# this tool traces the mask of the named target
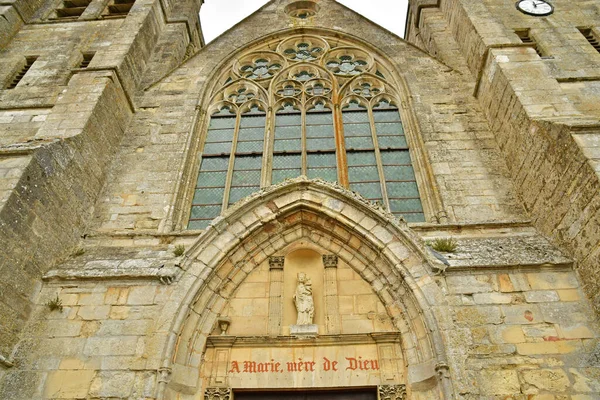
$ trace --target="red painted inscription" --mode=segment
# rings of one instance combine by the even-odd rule
[[[299,358],[295,361],[287,361],[283,364],[272,359],[268,362],[244,361],[231,361],[231,366],[228,373],[248,373],[252,374],[263,373],[280,373],[289,372],[293,373],[304,372],[314,372],[318,370],[329,372],[330,371],[335,372],[340,370],[341,366],[339,361],[333,360],[323,357],[320,363]],[[375,371],[379,370],[379,365],[378,360],[364,359],[359,356],[358,358],[350,357],[345,357],[345,371]]]

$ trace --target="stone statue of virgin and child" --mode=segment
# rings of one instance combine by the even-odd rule
[[[293,297],[297,311],[297,325],[312,325],[314,316],[314,305],[312,283],[311,279],[301,272],[297,276],[298,281],[295,293]]]

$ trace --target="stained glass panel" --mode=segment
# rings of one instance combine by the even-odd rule
[[[376,124],[376,130],[378,135],[404,135],[403,125],[399,122],[381,122]]]
[[[300,125],[301,123],[301,115],[300,113],[294,114],[280,114],[276,115],[276,125],[278,126],[289,125]]]
[[[398,111],[399,110],[393,109],[391,110],[387,110],[383,111],[375,110],[373,111],[373,115],[375,122],[388,121],[400,121],[400,115]]]
[[[212,117],[209,125],[209,129],[221,129],[228,128],[232,129],[235,127],[236,119],[235,117],[220,118],[216,118]]]
[[[275,135],[276,140],[283,139],[300,138],[301,136],[301,129],[300,125],[296,126],[279,126],[279,124],[276,128]]]
[[[351,112],[346,111],[342,113],[343,118],[342,118],[344,123],[369,123],[369,118],[368,114],[365,109],[365,111]]]
[[[364,197],[368,199],[373,201],[377,201],[381,202],[382,200],[381,187],[379,182],[358,183],[354,183],[350,182],[350,189],[359,193]]]
[[[374,164],[371,166],[363,166],[349,167],[348,171],[350,183],[351,182],[379,181],[379,176],[377,168]]]
[[[196,189],[193,201],[193,205],[211,205],[221,204],[223,200],[224,190],[224,181],[223,183],[223,187],[217,188],[198,188]]]
[[[324,138],[320,139],[308,138],[307,141],[307,149],[308,151],[331,150],[335,150],[335,142],[334,138]]]
[[[329,112],[326,113],[322,112],[307,112],[306,117],[306,121],[307,125],[316,124],[334,125],[333,124],[333,117],[331,113]]]
[[[349,152],[347,155],[347,161],[349,166],[372,165],[376,165],[376,160],[374,152],[370,152]]]
[[[406,149],[408,146],[406,140],[404,136],[378,136],[378,142],[380,149],[394,148],[397,149]]]
[[[217,187],[221,185],[225,182],[227,171],[212,172],[214,171],[201,171],[198,177],[197,183],[197,187]]]
[[[274,144],[274,151],[277,152],[289,152],[300,151],[302,146],[301,141],[300,139],[296,139],[292,140],[276,140]]]

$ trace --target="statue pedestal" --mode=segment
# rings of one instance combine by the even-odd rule
[[[308,325],[291,325],[290,328],[290,335],[292,336],[303,337],[313,337],[318,335],[318,325],[312,324]]]

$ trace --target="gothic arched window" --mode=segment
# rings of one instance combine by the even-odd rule
[[[424,222],[425,216],[398,105],[400,101],[397,90],[385,77],[390,75],[381,63],[366,51],[343,41],[302,34],[285,40],[276,40],[238,58],[222,75],[212,97],[208,121],[201,147],[199,171],[188,224],[188,229],[202,229],[227,208],[264,187],[303,175],[337,183],[388,209],[393,214],[404,217],[408,222]]]

